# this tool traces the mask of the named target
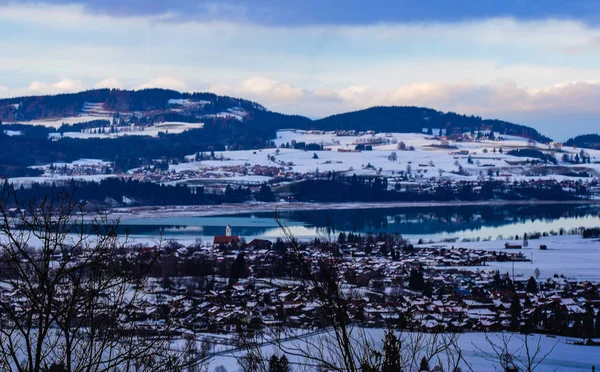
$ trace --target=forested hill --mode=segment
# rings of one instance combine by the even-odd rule
[[[498,120],[485,120],[477,116],[462,115],[451,112],[445,113],[433,109],[417,107],[401,106],[388,106],[386,107],[374,107],[363,110],[335,115],[315,121],[311,124],[317,129],[330,130],[338,129],[373,130],[380,132],[412,132],[421,133],[423,129],[444,129],[449,133],[455,130],[465,132],[476,130],[492,130],[502,134],[515,135],[529,138],[542,142],[550,142],[550,138],[544,136],[533,128]]]
[[[587,135],[582,135],[572,138],[565,142],[565,145],[570,146],[574,146],[582,148],[595,149],[600,149],[600,135],[596,134],[585,134]]]
[[[199,114],[208,114],[220,112],[233,107],[238,107],[245,110],[266,110],[263,106],[251,101],[208,93],[181,93],[173,90],[159,89],[129,90],[107,89],[97,89],[77,93],[63,94],[48,96],[34,96],[11,98],[0,100],[0,120],[5,122],[67,117],[80,115],[85,109],[85,104],[101,104],[107,112],[136,113],[132,118],[137,119],[142,116],[153,116],[157,114],[182,112],[182,116],[195,117]],[[196,102],[196,105],[184,106],[182,102]]]
[[[429,128],[444,129],[449,131],[493,130],[501,134],[519,135],[543,142],[551,140],[532,128],[498,120],[485,120],[480,117],[446,113],[427,108],[399,106],[387,107],[374,107],[363,110],[334,115],[316,121],[303,116],[278,114],[267,110],[258,103],[243,99],[216,95],[211,93],[181,93],[173,90],[157,89],[148,89],[136,91],[111,89],[98,89],[78,93],[47,96],[20,97],[0,100],[0,121],[7,123],[40,119],[68,117],[80,115],[85,112],[87,104],[98,105],[109,113],[125,114],[125,124],[140,123],[150,123],[163,121],[204,122],[215,115],[224,116],[230,111],[243,115],[249,125],[254,124],[262,128],[255,128],[262,133],[288,128],[327,130],[347,129],[358,130],[373,130],[379,132],[420,132]]]

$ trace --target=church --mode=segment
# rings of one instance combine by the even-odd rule
[[[231,246],[234,243],[239,244],[240,240],[238,236],[232,236],[232,230],[230,225],[226,225],[226,232],[225,236],[215,236],[214,239],[213,244],[213,248],[217,248],[221,245],[227,246]]]

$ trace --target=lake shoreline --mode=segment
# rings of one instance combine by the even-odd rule
[[[273,212],[274,216],[279,212],[284,212],[316,210],[378,209],[399,208],[429,207],[480,206],[529,205],[600,205],[596,200],[588,200],[554,201],[519,200],[517,201],[497,200],[479,201],[467,202],[463,201],[447,202],[375,202],[369,203],[353,202],[333,203],[291,202],[256,203],[209,205],[164,206],[113,208],[107,210],[109,216],[122,219],[133,218],[162,218],[166,216],[171,217],[189,217],[193,216],[204,217],[241,214],[248,213],[260,213]]]

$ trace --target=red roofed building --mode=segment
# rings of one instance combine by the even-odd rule
[[[215,248],[219,247],[220,245],[229,246],[230,246],[235,243],[240,243],[240,240],[238,236],[232,236],[231,226],[227,224],[226,231],[226,235],[224,236],[216,236],[214,237],[213,246]]]

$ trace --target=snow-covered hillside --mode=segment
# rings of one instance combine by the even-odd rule
[[[580,154],[580,149],[551,147],[545,144],[533,143],[524,138],[512,136],[504,136],[503,140],[483,140],[468,142],[447,141],[438,137],[424,134],[388,133],[339,136],[334,133],[318,133],[296,130],[278,131],[275,141],[278,148],[256,150],[216,152],[215,158],[224,160],[204,160],[197,162],[195,154],[189,156],[190,163],[172,165],[170,170],[177,172],[219,168],[228,170],[231,177],[238,177],[248,174],[248,169],[254,166],[282,168],[282,173],[301,174],[333,171],[361,175],[380,175],[394,178],[404,174],[409,181],[424,182],[431,179],[474,180],[490,177],[513,181],[541,179],[574,180],[579,173],[583,179],[590,180],[600,174],[600,151],[586,150],[592,164],[574,164],[562,160],[564,155],[574,157]],[[508,151],[516,149],[534,149],[556,156],[557,164],[526,164],[537,159],[508,155]],[[307,151],[288,148],[299,142],[322,145],[325,151]],[[372,151],[354,151],[356,145],[372,145]],[[407,150],[398,150],[400,146]]]

